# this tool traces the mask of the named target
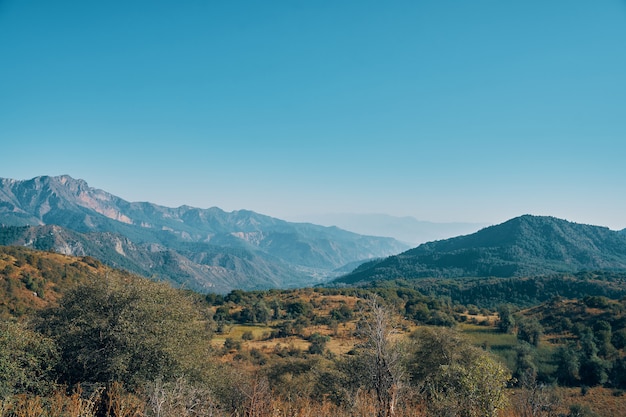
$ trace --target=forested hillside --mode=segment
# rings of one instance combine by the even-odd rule
[[[374,281],[361,287],[366,288],[392,288],[396,287],[414,289],[424,294],[439,297],[444,297],[455,303],[476,305],[482,308],[494,308],[503,303],[509,303],[524,307],[533,306],[550,300],[555,297],[576,298],[582,298],[586,296],[604,296],[614,299],[619,299],[626,296],[626,273],[620,272],[589,271],[572,274],[554,274],[543,276],[538,276],[503,278],[492,277],[482,278],[426,278],[415,280],[386,280]]]
[[[495,226],[488,227],[473,234],[424,244],[401,254],[363,264],[351,273],[339,278],[336,282],[352,284],[378,280],[401,279],[468,277],[514,277],[535,276],[559,273],[574,273],[582,271],[617,271],[626,272],[626,235],[603,227],[577,224],[551,217],[525,215]]]

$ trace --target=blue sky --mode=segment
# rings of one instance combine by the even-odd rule
[[[90,1],[0,0],[0,177],[26,179],[41,175],[68,174],[130,201],[149,201],[168,206],[220,207],[225,210],[247,209],[282,218],[332,212],[383,213],[440,222],[453,221],[497,223],[525,213],[548,215],[618,229],[626,228],[626,1],[620,0],[488,1],[484,0],[372,1]]]

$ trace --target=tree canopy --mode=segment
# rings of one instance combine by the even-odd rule
[[[208,354],[210,335],[206,322],[188,295],[163,283],[157,283],[124,273],[111,273],[104,277],[94,278],[68,292],[61,300],[59,306],[42,312],[39,328],[55,340],[60,348],[60,374],[66,383],[123,381],[131,386],[158,378],[169,379],[198,372],[197,360]]]

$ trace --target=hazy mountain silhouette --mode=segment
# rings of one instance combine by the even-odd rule
[[[305,216],[300,216],[294,219],[306,219],[314,223],[329,226],[334,226],[357,233],[367,235],[392,237],[400,241],[405,242],[413,246],[430,241],[444,239],[475,232],[488,224],[460,222],[434,222],[418,220],[410,216],[400,217],[382,214],[330,213]]]

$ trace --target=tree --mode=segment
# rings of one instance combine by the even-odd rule
[[[567,346],[561,346],[555,351],[554,358],[557,365],[556,376],[559,383],[568,386],[575,386],[579,381],[580,357],[574,346],[571,345]]]
[[[507,304],[503,304],[498,307],[499,320],[497,325],[499,330],[504,333],[512,333],[515,327],[515,319],[513,313],[513,308]]]
[[[105,277],[96,277],[68,292],[61,300],[58,307],[45,311],[40,320],[40,329],[55,340],[59,346],[61,358],[60,373],[61,381],[72,384],[82,382],[106,383],[119,380],[132,388],[144,382],[161,378],[166,381],[182,376],[200,376],[201,367],[197,366],[205,362],[210,335],[207,322],[186,294],[163,283],[158,283],[124,273],[110,273]]]
[[[610,363],[600,358],[596,355],[589,357],[585,357],[581,362],[580,371],[581,382],[586,385],[593,386],[604,384],[608,379],[608,371],[610,368]]]
[[[307,351],[312,354],[323,354],[327,343],[330,341],[330,337],[325,335],[321,335],[320,333],[314,333],[309,336],[309,342],[311,343]]]
[[[366,304],[368,308],[366,318],[359,323],[359,333],[365,340],[361,354],[364,360],[368,365],[370,381],[376,395],[378,417],[388,417],[394,415],[395,409],[402,386],[405,372],[402,361],[402,356],[398,344],[393,341],[393,336],[396,332],[391,313],[385,307],[380,305],[376,296],[367,300]]]
[[[608,371],[610,367],[610,362],[602,359],[598,356],[599,350],[595,342],[594,336],[590,328],[586,327],[581,330],[580,337],[581,355],[579,372],[581,383],[588,386],[592,386],[604,384],[608,378]]]
[[[53,341],[27,328],[22,324],[10,322],[0,322],[0,399],[16,394],[28,393],[38,395],[45,394],[53,385],[53,371],[58,359],[57,349]]]
[[[286,307],[286,312],[289,317],[293,319],[300,318],[298,317],[306,316],[310,315],[312,311],[312,307],[310,303],[302,301],[296,301],[289,303]]]
[[[263,300],[259,300],[261,301],[256,302],[253,307],[255,311],[256,321],[262,323],[266,323],[270,320],[272,315],[272,311]]]
[[[335,320],[339,322],[347,322],[353,318],[353,311],[344,301],[339,308],[330,311],[330,316]]]
[[[540,417],[544,416],[548,417],[557,415],[557,410],[561,404],[562,400],[555,386],[550,386],[543,384],[539,384],[536,379],[536,375],[532,372],[526,372],[518,377],[518,381],[520,389],[514,397],[514,407],[520,417]]]
[[[622,389],[626,388],[626,358],[620,358],[615,360],[612,367],[610,380],[613,385],[614,386]]]
[[[183,378],[180,378],[174,381],[165,382],[158,380],[149,383],[146,387],[147,402],[146,407],[149,411],[149,415],[156,417],[174,416],[183,417],[209,417],[218,415],[219,409],[218,405],[213,393],[206,387],[202,385],[195,385],[190,383]]]
[[[496,416],[498,410],[504,407],[507,401],[505,389],[511,375],[501,363],[492,358],[490,354],[474,346],[452,329],[438,328],[424,328],[412,334],[414,345],[409,365],[412,384],[420,388],[424,394],[430,416],[458,415],[463,417]]]
[[[598,347],[598,355],[602,358],[612,360],[617,356],[617,351],[612,343],[612,326],[606,320],[601,320],[596,322],[593,328],[594,338]]]
[[[543,334],[543,328],[537,319],[533,318],[523,318],[518,321],[518,332],[517,336],[519,340],[526,342],[536,347],[539,345],[541,335]]]
[[[528,378],[528,376],[536,377],[537,373],[537,367],[535,363],[533,358],[534,354],[532,346],[526,342],[520,342],[515,349],[516,353],[515,370],[514,375],[519,381],[523,378]]]

